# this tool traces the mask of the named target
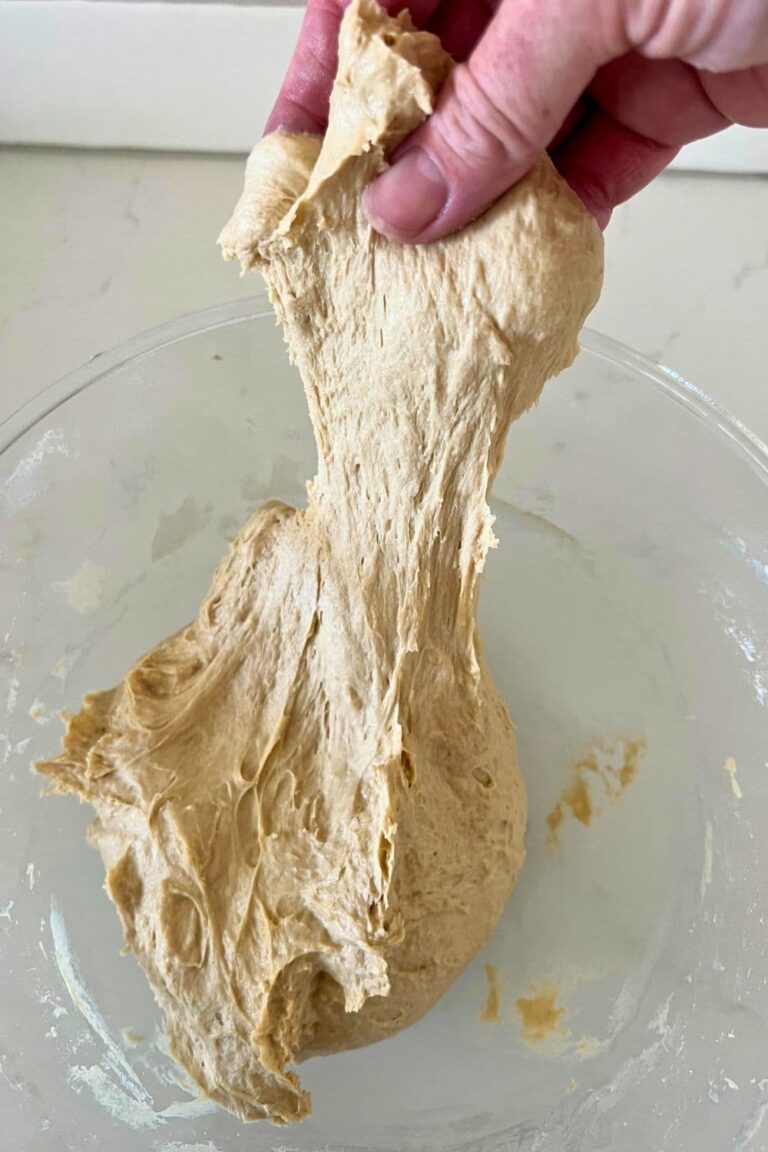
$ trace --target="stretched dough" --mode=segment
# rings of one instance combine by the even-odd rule
[[[388,151],[427,115],[450,63],[434,36],[414,31],[406,15],[390,20],[372,0],[355,0],[345,15],[327,137],[274,135],[253,150],[243,196],[221,239],[225,254],[263,273],[307,394],[320,459],[305,510],[270,503],[254,514],[228,552],[196,621],[145,656],[116,689],[89,696],[69,724],[61,757],[38,767],[60,792],[75,792],[97,809],[90,836],[105,860],[108,891],[164,1014],[172,1050],[210,1096],[245,1119],[297,1120],[310,1110],[291,1063],[380,1039],[415,1021],[435,1002],[489,937],[522,865],[526,804],[511,721],[486,669],[475,621],[479,573],[493,538],[486,500],[511,421],[535,401],[545,380],[573,360],[580,325],[599,294],[602,261],[600,232],[546,160],[464,233],[426,247],[400,247],[374,234],[360,210],[360,190],[384,166]]]

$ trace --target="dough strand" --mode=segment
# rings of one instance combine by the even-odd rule
[[[89,835],[105,861],[107,890],[121,916],[127,945],[142,965],[164,1014],[172,1051],[209,1096],[244,1119],[300,1120],[310,1101],[291,1066],[308,1057],[370,1043],[411,1024],[431,1007],[491,935],[523,863],[526,802],[511,720],[486,668],[476,624],[478,581],[494,533],[487,500],[510,422],[536,401],[545,380],[572,362],[582,322],[598,296],[603,271],[600,231],[545,158],[494,207],[462,233],[426,247],[399,247],[374,234],[360,208],[360,191],[385,166],[387,155],[428,113],[452,63],[434,36],[414,30],[406,13],[392,20],[371,0],[354,0],[345,15],[326,138],[275,134],[259,143],[249,160],[244,193],[220,240],[226,256],[262,273],[305,386],[317,443],[319,467],[302,511],[273,502],[254,512],[223,560],[196,621],[143,657],[117,688],[89,696],[68,725],[61,756],[38,766],[58,792],[74,792],[97,810]]]

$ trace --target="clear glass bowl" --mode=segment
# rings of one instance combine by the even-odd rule
[[[82,693],[117,682],[138,655],[193,616],[226,543],[256,504],[271,496],[300,503],[314,467],[314,448],[301,388],[263,297],[184,319],[97,358],[15,416],[0,433],[0,1103],[4,1147],[44,1152],[109,1147],[112,1152],[227,1152],[238,1149],[542,1152],[759,1148],[768,1139],[767,976],[768,851],[768,455],[749,433],[684,381],[597,334],[586,333],[581,358],[513,429],[494,497],[500,547],[488,561],[480,609],[487,653],[516,724],[531,803],[527,866],[493,942],[425,1021],[395,1039],[366,1050],[307,1063],[301,1074],[314,1095],[314,1116],[288,1132],[242,1124],[195,1095],[164,1050],[158,1012],[133,958],[120,956],[121,929],[102,887],[102,863],[83,840],[90,813],[72,800],[40,799],[41,783],[27,767],[59,746],[58,709],[77,707]],[[647,745],[635,778],[609,798],[595,770],[636,738]],[[565,805],[556,848],[546,819],[577,774],[587,783],[598,812],[583,826]],[[554,1028],[539,1045],[527,1041],[517,1000],[551,997]],[[484,1012],[494,970],[499,991],[498,1011]]]

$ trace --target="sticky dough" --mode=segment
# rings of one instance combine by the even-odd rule
[[[431,1007],[491,934],[522,865],[526,804],[511,721],[486,668],[476,624],[478,578],[493,537],[487,498],[510,421],[535,402],[545,380],[572,361],[580,328],[600,289],[603,246],[596,226],[545,159],[495,207],[461,234],[425,247],[399,247],[374,234],[360,209],[360,191],[385,165],[388,152],[427,115],[450,63],[435,36],[414,31],[406,15],[391,20],[370,0],[356,0],[345,15],[326,138],[277,134],[262,141],[250,156],[244,193],[221,240],[225,255],[263,273],[307,395],[320,461],[303,510],[271,502],[252,515],[219,568],[196,621],[143,657],[116,689],[89,696],[68,726],[62,756],[39,766],[58,792],[75,792],[97,810],[89,835],[105,860],[108,891],[121,916],[127,945],[141,963],[163,1012],[172,1050],[209,1096],[245,1119],[297,1120],[309,1112],[309,1099],[289,1066],[310,1056],[371,1043],[412,1023]]]

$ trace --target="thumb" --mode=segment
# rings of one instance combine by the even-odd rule
[[[374,228],[391,239],[419,243],[438,239],[474,219],[526,173],[550,142],[599,67],[623,49],[604,40],[595,24],[595,4],[589,0],[504,0],[468,61],[456,67],[441,91],[434,114],[398,149],[391,167],[364,191],[363,206]]]

